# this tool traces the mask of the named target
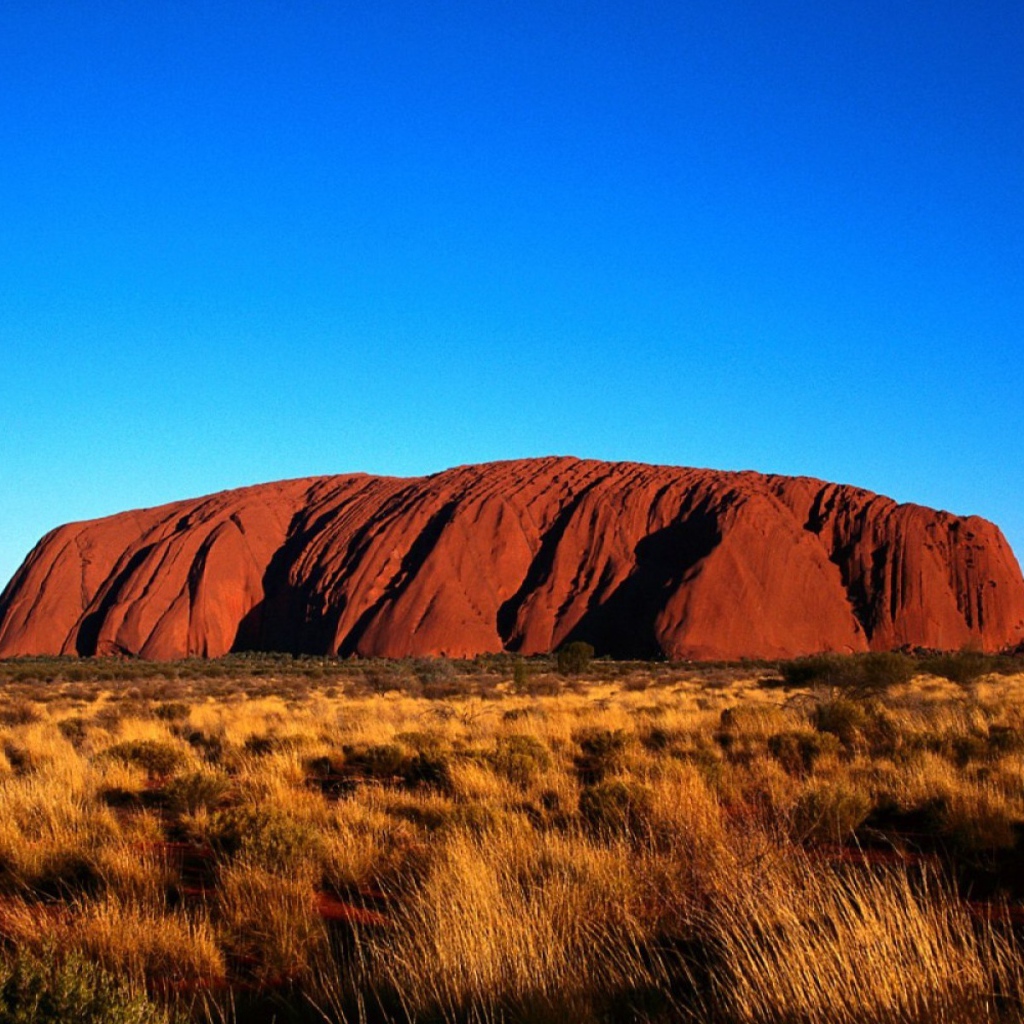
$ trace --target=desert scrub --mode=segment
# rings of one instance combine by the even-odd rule
[[[638,912],[629,847],[596,845],[581,837],[569,838],[511,828],[478,837],[452,834],[434,847],[422,883],[398,914],[393,930],[371,943],[371,963],[385,996],[416,1020],[437,1015],[445,1019],[598,1020],[617,1010],[620,1019],[631,1019],[660,985],[667,992],[665,967],[652,950],[644,950],[647,937]]]
[[[847,697],[829,697],[818,702],[812,714],[812,720],[815,727],[819,732],[828,733],[834,736],[845,746],[850,747],[857,743],[870,722],[869,713],[862,703]]]
[[[558,672],[563,675],[578,675],[584,672],[588,668],[595,653],[594,647],[586,642],[574,641],[565,645],[558,650],[556,660]]]
[[[796,841],[804,843],[844,843],[867,818],[872,808],[872,801],[868,794],[844,782],[811,782],[798,799],[793,810],[792,821],[793,835]]]
[[[8,704],[28,707],[0,731],[11,760],[0,758],[0,932],[8,952],[39,953],[47,935],[66,953],[148,986],[152,1001],[191,1010],[194,1023],[300,1018],[309,999],[330,1019],[428,1020],[696,1020],[710,1024],[937,1020],[945,1024],[995,1020],[979,993],[1004,993],[1008,1012],[1017,1005],[1022,958],[1009,932],[983,920],[1016,913],[1024,894],[1019,865],[1024,677],[990,674],[967,689],[928,674],[861,696],[854,686],[779,687],[775,667],[596,663],[578,677],[559,677],[552,658],[530,659],[530,682],[553,682],[551,695],[514,692],[510,657],[438,669],[425,665],[376,666],[413,684],[378,696],[362,688],[363,664],[258,657],[225,661],[219,674],[188,666],[110,666],[111,677],[63,678],[69,663],[22,668],[51,681],[13,684],[7,664]],[[151,743],[176,750],[182,760],[168,771],[150,759]],[[836,699],[857,708],[850,731],[834,709],[817,711]],[[441,700],[414,695],[435,683],[453,691]],[[872,855],[880,847],[893,854],[884,869]]]
[[[648,787],[631,780],[612,779],[585,786],[580,793],[579,802],[580,815],[587,829],[596,836],[614,836],[639,837],[649,834],[652,814],[652,796]]]
[[[490,759],[495,771],[516,785],[526,788],[551,767],[552,761],[549,749],[534,736],[521,734],[498,736],[496,749]]]
[[[284,878],[277,872],[272,873],[250,864],[238,863],[225,868],[219,875],[216,903],[216,922],[221,941],[233,957],[246,964],[246,972],[260,980],[274,983],[293,982],[310,973],[314,961],[323,955],[327,937],[323,923],[314,912],[314,894],[307,878]]]
[[[231,790],[231,780],[225,773],[211,769],[202,769],[183,774],[171,779],[164,788],[164,795],[169,809],[174,815],[195,815],[200,809],[215,810],[228,802]]]
[[[784,681],[791,687],[822,687],[834,691],[842,691],[851,696],[862,698],[877,695],[889,688],[909,683],[917,670],[916,662],[906,655],[896,652],[872,652],[853,656],[830,654],[815,655],[783,663],[780,668]]]
[[[311,821],[291,814],[282,808],[270,804],[265,806],[238,806],[219,811],[210,817],[208,837],[215,850],[225,857],[238,859],[256,868],[283,875],[316,872],[323,858],[323,840],[321,830]]]
[[[581,781],[585,784],[597,783],[607,775],[616,772],[624,765],[627,749],[632,738],[623,730],[595,727],[580,729],[572,736],[581,751],[575,759],[575,766]]]
[[[802,776],[809,774],[813,771],[815,764],[822,755],[836,753],[839,748],[838,738],[830,733],[821,733],[810,730],[791,730],[772,735],[768,738],[767,748],[770,753],[782,766],[790,774]]]
[[[185,754],[176,744],[146,738],[145,740],[127,740],[108,747],[104,754],[109,758],[142,768],[151,776],[157,777],[170,775],[185,763]]]
[[[0,964],[0,1024],[137,1024],[184,1024],[184,1020],[176,1018],[167,1010],[150,1001],[143,990],[134,990],[123,981],[79,955],[61,955],[51,948],[37,955],[24,952]]]
[[[191,913],[167,909],[166,905],[146,905],[109,896],[105,900],[81,902],[59,941],[106,969],[139,985],[145,984],[149,990],[169,992],[186,984],[208,984],[222,982],[227,972],[224,957],[211,924],[204,912]]]

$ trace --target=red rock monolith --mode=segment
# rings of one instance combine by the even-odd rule
[[[949,649],[972,645],[991,650],[1024,642],[1024,578],[999,528],[985,520],[895,502],[860,489],[810,479],[551,457],[462,467],[415,480],[349,474],[266,484],[60,527],[40,541],[0,597],[0,656],[40,654],[132,655],[163,660],[252,649],[387,657],[549,651],[570,640],[585,639],[602,652],[618,656],[717,659],[785,657],[815,652],[880,650],[908,646]]]

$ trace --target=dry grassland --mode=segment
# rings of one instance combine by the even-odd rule
[[[133,669],[55,661],[0,665],[0,1021],[434,1021],[981,1022],[1024,1019],[1024,961],[1020,941],[1024,886],[1024,675],[981,675],[960,684],[927,673],[865,687],[821,679],[783,686],[777,668],[595,664],[586,676],[566,679],[547,661],[517,668],[510,662],[336,665],[262,660]]]

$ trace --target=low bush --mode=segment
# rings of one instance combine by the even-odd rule
[[[575,765],[581,780],[586,784],[600,781],[604,776],[618,770],[623,763],[628,740],[627,734],[622,730],[614,730],[599,728],[588,728],[577,732],[573,737],[581,751],[575,760]]]
[[[186,702],[180,701],[168,701],[158,704],[153,710],[154,715],[161,720],[176,722],[181,721],[188,718],[190,710],[189,706]]]
[[[595,650],[593,646],[582,641],[574,641],[563,646],[556,652],[556,663],[558,672],[563,675],[579,675],[588,668],[595,654]]]
[[[444,753],[436,751],[422,751],[407,759],[401,764],[399,772],[403,786],[409,789],[427,788],[447,792],[452,789],[450,757]]]
[[[168,806],[171,811],[178,814],[194,814],[201,809],[213,810],[223,805],[230,790],[230,779],[221,772],[205,769],[181,775],[173,779],[165,786],[164,791]]]
[[[192,730],[183,737],[187,743],[202,757],[209,762],[214,764],[218,763],[223,759],[225,751],[225,745],[222,737],[202,730]]]
[[[184,753],[173,744],[157,740],[135,740],[121,742],[110,747],[104,752],[107,757],[143,768],[152,776],[167,776],[183,765],[185,758]]]
[[[378,744],[366,746],[347,746],[343,748],[345,766],[347,771],[383,781],[394,780],[400,776],[407,759],[407,755],[403,747],[397,744]]]
[[[70,743],[77,748],[81,745],[85,738],[87,727],[86,720],[80,716],[72,716],[58,722],[58,729],[63,737]]]
[[[816,761],[822,754],[835,752],[839,745],[838,739],[830,733],[823,733],[805,729],[786,731],[774,734],[768,738],[767,745],[769,752],[789,774],[803,776],[812,772]]]
[[[53,951],[38,957],[23,952],[0,967],[0,1024],[171,1024],[173,1018],[170,1012],[150,1002],[144,993],[135,991],[94,964],[75,956],[58,957]]]
[[[513,664],[513,689],[517,692],[525,692],[529,681],[529,671],[525,661],[521,658],[517,658]]]
[[[210,819],[209,838],[215,850],[228,857],[236,857],[266,871],[288,874],[319,863],[323,850],[323,836],[310,822],[295,817],[275,807],[230,807],[217,812]]]
[[[780,669],[785,684],[795,687],[821,687],[841,689],[855,695],[866,696],[877,694],[892,686],[904,684],[913,679],[916,669],[913,659],[899,652],[872,652],[860,655],[821,654],[797,659],[781,664]]]
[[[964,650],[956,653],[948,653],[937,655],[924,659],[922,666],[926,671],[962,686],[969,685],[987,673],[998,670],[997,659],[977,651]]]
[[[511,782],[525,788],[551,766],[551,754],[547,747],[533,735],[518,735],[498,736],[497,748],[490,758],[494,770]]]
[[[41,711],[31,702],[22,700],[17,700],[0,706],[0,726],[12,726],[25,725],[40,721],[43,716]]]
[[[842,743],[847,746],[854,744],[870,721],[867,711],[861,703],[845,697],[836,697],[818,702],[813,712],[812,718],[814,726],[819,732],[832,734]]]
[[[843,783],[820,782],[812,784],[800,795],[793,809],[792,822],[794,837],[797,841],[814,844],[824,842],[843,843],[852,836],[855,831],[868,817],[872,809],[870,797],[866,793]]]
[[[651,819],[652,795],[648,788],[638,783],[616,779],[608,780],[584,787],[580,794],[579,807],[581,817],[588,830],[597,835],[623,835],[639,836],[648,831]]]

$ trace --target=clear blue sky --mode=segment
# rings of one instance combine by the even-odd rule
[[[278,478],[353,471],[416,475],[463,463],[550,453],[813,475],[999,522],[1020,556],[1024,548],[1024,6],[1018,0],[803,2],[520,0],[514,3],[145,0],[5,0],[0,10],[0,576],[5,582],[40,534],[59,523]]]

